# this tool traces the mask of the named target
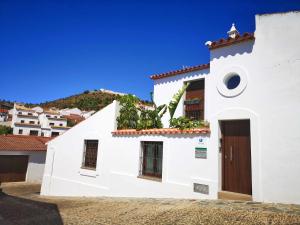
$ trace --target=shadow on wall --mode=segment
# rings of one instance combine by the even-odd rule
[[[218,48],[210,52],[210,60],[213,61],[214,59],[218,59],[222,57],[233,56],[237,55],[238,54],[240,55],[245,54],[249,54],[253,51],[253,47],[255,42],[255,40],[250,40],[252,41],[248,41],[232,45],[228,46],[229,47]]]
[[[63,225],[63,222],[56,204],[42,202],[30,200],[9,195],[4,193],[0,194],[0,224],[10,225],[14,224],[15,225],[31,225],[35,224],[52,225]]]

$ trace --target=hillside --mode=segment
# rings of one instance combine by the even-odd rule
[[[82,110],[88,111],[93,110],[97,111],[103,108],[109,104],[114,100],[118,99],[120,95],[104,92],[100,90],[96,90],[94,91],[84,91],[83,93],[74,95],[68,97],[55,100],[51,101],[47,101],[39,104],[27,104],[25,105],[29,107],[40,106],[43,108],[49,108],[54,107],[59,109],[68,108],[78,108]],[[141,101],[146,104],[151,104],[147,101]]]
[[[119,95],[99,90],[94,90],[96,91],[85,91],[82,93],[63,98],[51,101],[47,101],[39,104],[24,103],[26,107],[30,107],[31,108],[37,106],[39,106],[46,109],[53,107],[60,109],[69,108],[78,108],[82,110],[88,111],[93,110],[97,111],[103,108],[112,102],[113,100],[118,99]],[[12,108],[13,106],[13,102],[2,100],[0,100],[0,102],[4,102],[11,105]],[[147,101],[141,101],[146,104],[151,104]]]
[[[79,109],[88,111],[93,110],[97,111],[101,109],[109,104],[114,100],[118,98],[118,95],[107,93],[100,91],[85,91],[85,92],[67,97],[51,101],[47,101],[39,104],[26,104],[27,107],[30,107],[39,106],[43,108],[49,108],[54,107],[59,109],[68,108],[79,108]]]

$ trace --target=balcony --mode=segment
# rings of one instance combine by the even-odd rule
[[[52,129],[66,129],[64,130],[69,129],[72,127],[62,126],[51,126]]]
[[[31,127],[35,127],[39,128],[42,126],[39,124],[35,124],[25,123],[15,122],[14,125],[16,126]]]
[[[27,118],[38,119],[38,116],[33,115],[29,115],[17,114],[18,117],[23,118]]]

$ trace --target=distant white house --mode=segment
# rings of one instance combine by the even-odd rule
[[[40,107],[33,109],[28,108],[21,105],[15,104],[12,113],[12,123],[11,123],[13,130],[13,134],[18,135],[25,135],[38,136],[53,137],[57,136],[63,133],[70,128],[67,125],[67,119],[62,117],[58,112],[54,111],[44,111],[40,112]]]
[[[184,116],[194,119],[204,119],[210,122],[210,128],[187,130],[167,129],[170,117],[167,112],[163,118],[164,129],[141,130],[117,130],[116,118],[119,114],[119,105],[116,101],[48,143],[47,157],[41,193],[43,195],[78,196],[111,196],[134,197],[216,199],[221,198],[250,200],[267,202],[300,203],[300,182],[299,178],[300,164],[300,103],[300,75],[300,12],[281,13],[257,15],[255,33],[239,34],[233,24],[226,38],[206,43],[210,51],[209,63],[151,76],[154,82],[154,100],[157,105],[168,103],[172,97],[186,82],[190,84],[175,113],[175,117]]]

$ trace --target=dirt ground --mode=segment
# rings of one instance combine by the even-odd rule
[[[4,194],[0,196],[0,225],[43,225],[78,224],[83,225],[87,224],[91,225],[102,224],[123,224],[127,225],[134,224],[182,224],[186,225],[191,224],[215,225],[236,224],[280,224],[284,225],[291,224],[300,224],[300,205],[270,204],[263,204],[255,202],[228,201],[210,201],[188,200],[160,199],[115,198],[75,198],[45,197],[39,196],[40,184],[16,183],[2,184]]]

